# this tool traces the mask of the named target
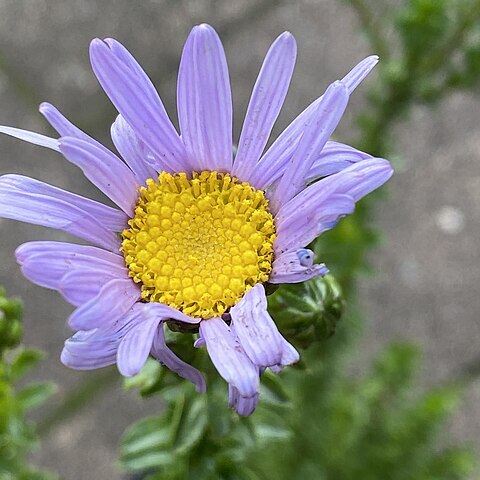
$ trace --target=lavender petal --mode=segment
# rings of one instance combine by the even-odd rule
[[[96,39],[91,42],[90,49],[91,63],[96,76],[104,90],[121,115],[132,128],[138,136],[158,158],[165,162],[165,169],[171,173],[186,171],[188,168],[186,152],[183,144],[168,116],[162,103],[152,83],[140,66],[124,47],[114,40],[109,39],[105,41]]]
[[[58,140],[33,132],[25,130],[7,126],[0,126],[0,133],[2,133],[27,142],[36,145],[52,149],[59,152],[59,144]]]
[[[135,177],[130,169],[114,154],[105,148],[101,148],[94,144],[85,140],[72,137],[62,137],[60,141],[60,149],[63,155],[71,162],[79,167],[88,179],[116,204],[128,215],[132,217],[138,197],[136,188],[137,184]]]
[[[18,190],[11,186],[0,177],[0,217],[13,219],[29,223],[62,230],[111,251],[118,251],[120,247],[120,240],[113,232],[109,230],[88,212],[74,205],[55,196],[43,195]]]
[[[138,374],[148,358],[152,345],[155,334],[159,327],[160,319],[154,316],[144,316],[142,321],[129,330],[120,342],[117,354],[117,362],[118,368],[121,374],[128,377]]]
[[[257,284],[248,291],[240,301],[232,308],[230,312],[232,319],[232,330],[237,337],[243,350],[255,365],[261,368],[269,367],[277,365],[281,366],[285,366],[284,355],[286,351],[289,356],[291,351],[287,347],[288,343],[279,332],[273,320],[268,313],[265,290],[262,284]],[[297,353],[296,361],[300,358]]]
[[[232,102],[228,70],[225,54],[220,40],[214,29],[208,25],[204,24],[194,27],[187,40],[184,48],[179,69],[177,94],[178,114],[182,139],[188,154],[190,166],[195,170],[217,170],[227,172],[231,170],[232,160]]]
[[[322,97],[319,97],[300,114],[296,117],[272,145],[263,156],[256,168],[255,181],[253,185],[256,188],[263,189],[272,184],[281,177],[297,146],[304,132],[306,126],[311,122],[310,117],[315,114]],[[350,94],[367,75],[376,64],[373,59],[377,57],[368,57],[353,68],[342,80]]]
[[[39,108],[40,113],[43,115],[53,128],[57,131],[60,136],[76,137],[88,141],[94,141],[93,139],[72,123],[55,107],[47,102],[43,102]]]
[[[129,279],[127,268],[120,269],[113,267],[108,267],[105,265],[96,265],[96,268],[78,268],[64,274],[61,279],[58,286],[58,290],[65,300],[77,307],[97,297],[104,285],[109,282],[116,279]]]
[[[314,114],[310,117],[300,141],[278,185],[270,199],[270,205],[273,212],[277,212],[281,205],[287,202],[304,188],[306,175],[316,158],[322,150],[330,136],[337,126],[346,108],[348,101],[348,92],[345,86],[340,82],[336,82],[327,89]]]
[[[197,392],[205,393],[206,389],[206,384],[203,375],[196,369],[176,356],[167,346],[165,340],[163,325],[160,325],[155,334],[152,347],[152,354],[154,357],[168,368],[183,378],[192,382],[195,386]]]
[[[373,158],[371,155],[344,144],[333,141],[328,141],[323,149],[313,163],[306,175],[305,182],[307,184],[321,177],[325,177],[339,172],[357,162],[367,159]]]
[[[126,334],[139,323],[139,304],[136,304],[129,312],[108,328],[102,328],[85,331],[80,331],[76,333],[66,341],[61,356],[62,363],[68,367],[80,370],[90,370],[114,364],[116,363],[119,344]]]
[[[126,122],[120,114],[111,126],[111,135],[114,145],[134,174],[139,185],[144,185],[147,178],[157,178],[156,170],[147,162],[147,155],[146,148],[134,131]]]
[[[69,318],[68,322],[71,328],[75,330],[89,330],[95,328],[106,327],[120,319],[138,300],[140,296],[140,288],[130,279],[114,279],[104,285],[98,295],[76,309]]]
[[[26,192],[55,198],[64,202],[72,205],[84,211],[96,219],[108,229],[115,232],[119,232],[128,227],[128,217],[124,212],[98,202],[64,190],[53,186],[32,178],[14,174],[8,174],[0,177],[0,190],[8,190],[13,189],[19,192]]]
[[[343,194],[332,193],[323,197],[319,196],[302,205],[301,211],[292,212],[290,216],[282,218],[278,220],[277,237],[274,243],[274,249],[277,257],[287,251],[294,250],[306,246],[316,238],[329,229],[333,228],[342,217],[353,212],[355,207],[355,201],[351,196]]]
[[[270,48],[266,56],[255,84],[245,118],[232,171],[233,175],[249,183],[255,175],[255,166],[264,150],[271,132],[285,99],[293,72],[296,58],[296,45],[294,37],[290,33],[286,32],[277,38]]]
[[[273,284],[292,283],[299,283],[320,276],[324,276],[329,272],[325,264],[313,264],[314,253],[310,250],[304,249],[293,251],[289,251],[276,257],[272,265],[272,271],[268,281]],[[312,264],[305,264],[302,260],[306,253],[312,260]]]
[[[96,276],[102,276],[102,271],[111,277],[120,278],[127,277],[127,271],[121,256],[93,247],[57,242],[37,241],[39,242],[29,242],[18,247],[15,253],[23,274],[31,281],[43,287],[60,290],[66,275],[71,274],[73,290],[83,287],[80,282],[76,283],[75,279],[77,272],[87,271],[98,272]],[[99,280],[94,278],[93,285],[98,284],[98,291],[104,284],[99,284]]]
[[[200,323],[200,331],[203,338],[205,339],[208,353],[213,363],[220,374],[226,381],[238,390],[243,397],[253,397],[258,393],[259,385],[259,374],[258,369],[246,355],[230,329],[221,318],[211,318]]]
[[[259,397],[258,393],[251,397],[243,397],[236,388],[229,384],[229,407],[236,410],[238,414],[245,417],[251,415],[254,411],[258,403]]]

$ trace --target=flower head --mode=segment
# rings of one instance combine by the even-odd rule
[[[390,163],[329,139],[344,112],[350,94],[377,63],[377,56],[367,57],[298,116],[264,153],[265,147],[284,100],[293,71],[296,55],[295,39],[286,32],[272,44],[263,63],[249,103],[235,158],[232,152],[232,102],[226,59],[219,37],[210,25],[195,26],[186,42],[180,64],[177,95],[180,135],[174,127],[151,81],[130,53],[114,39],[93,40],[89,51],[95,75],[120,114],[111,127],[112,138],[121,158],[73,125],[51,104],[41,104],[40,111],[61,136],[57,139],[9,127],[0,127],[2,132],[57,151],[81,169],[87,178],[117,205],[116,209],[27,177],[12,175],[0,176],[0,216],[63,230],[87,241],[95,246],[47,241],[23,243],[15,253],[25,276],[35,283],[58,291],[76,308],[67,322],[77,332],[66,341],[61,358],[65,365],[78,369],[94,369],[115,363],[126,377],[138,373],[150,354],[204,392],[205,384],[202,374],[176,356],[166,345],[163,327],[167,320],[198,326],[200,335],[194,346],[205,346],[219,373],[229,384],[230,405],[242,415],[251,415],[258,401],[260,376],[267,367],[276,372],[299,359],[297,351],[281,335],[268,312],[264,283],[296,283],[327,274],[325,264],[314,264],[314,254],[306,246],[353,209],[356,201],[391,178]]]

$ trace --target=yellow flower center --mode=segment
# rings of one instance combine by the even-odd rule
[[[263,191],[257,190],[245,182],[241,183],[235,178],[223,173],[205,171],[200,173],[193,172],[191,180],[183,173],[172,175],[162,171],[157,180],[147,179],[147,186],[140,189],[140,194],[134,217],[129,223],[130,228],[123,231],[122,249],[130,275],[134,281],[141,284],[142,298],[151,302],[161,302],[194,317],[209,318],[222,315],[226,310],[236,304],[249,289],[258,283],[267,281],[271,270],[275,232],[274,222]]]

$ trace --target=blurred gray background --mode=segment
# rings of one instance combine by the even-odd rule
[[[0,0],[0,123],[53,135],[36,108],[42,100],[50,101],[78,125],[110,146],[107,132],[116,115],[88,66],[88,44],[93,37],[113,37],[125,43],[152,77],[172,118],[176,119],[175,100],[176,72],[184,40],[193,25],[205,21],[212,24],[222,37],[228,57],[235,105],[235,130],[237,137],[253,83],[266,50],[278,34],[287,29],[295,35],[299,52],[296,70],[284,110],[275,129],[276,134],[331,82],[345,74],[359,60],[370,53],[352,11],[339,0],[266,1],[258,0],[216,1],[132,0]],[[396,174],[388,186],[388,194],[377,206],[374,222],[384,233],[382,244],[370,255],[375,274],[361,280],[360,296],[368,321],[366,333],[352,357],[355,364],[365,365],[391,339],[407,338],[421,345],[424,351],[423,385],[431,385],[450,377],[478,355],[480,331],[479,259],[480,191],[480,99],[468,93],[451,96],[434,111],[420,106],[396,129]],[[120,381],[93,377],[93,388],[101,382],[109,382],[98,397],[86,408],[50,430],[34,461],[70,480],[123,478],[116,465],[118,437],[133,420],[158,411],[159,400],[143,401],[120,388]],[[93,374],[67,370],[58,361],[63,342],[70,333],[64,322],[72,309],[56,293],[34,286],[22,277],[13,255],[16,245],[34,239],[70,240],[66,234],[0,219],[0,281],[11,295],[21,296],[25,303],[25,342],[49,353],[36,377],[56,380],[60,392],[37,416],[44,419],[67,397],[70,390]],[[99,192],[85,180],[79,170],[53,152],[5,137],[0,138],[0,172],[25,174],[92,198],[105,200]],[[480,437],[480,382],[475,382],[449,428],[452,436],[477,442]],[[365,106],[364,94],[374,83],[375,72],[355,93],[335,137],[342,142],[355,138],[351,118]]]

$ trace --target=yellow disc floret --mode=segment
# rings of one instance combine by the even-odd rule
[[[200,173],[193,173],[190,179],[183,173],[172,175],[162,171],[157,180],[147,179],[147,186],[140,189],[140,194],[134,217],[129,223],[130,228],[123,231],[122,249],[130,275],[134,281],[141,284],[143,300],[164,303],[194,317],[209,318],[222,315],[226,310],[236,304],[251,287],[260,282],[266,282],[270,274],[275,236],[274,222],[263,191],[254,189],[249,184],[223,173],[205,171]]]

